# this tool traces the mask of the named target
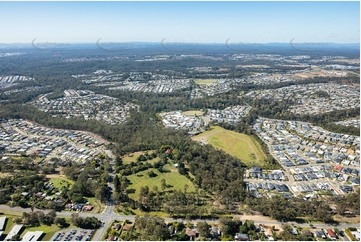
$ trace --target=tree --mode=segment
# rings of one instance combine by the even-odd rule
[[[113,181],[114,185],[115,191],[119,192],[121,188],[121,186],[120,188],[121,183],[119,178],[117,174],[114,178],[114,183]]]
[[[65,228],[69,226],[69,224],[67,223],[65,218],[57,218],[54,220],[54,224],[55,224],[61,228]]]
[[[163,179],[161,181],[161,188],[163,192],[163,194],[166,188],[166,181],[167,180]]]
[[[108,187],[106,185],[102,185],[99,187],[98,188],[95,193],[96,199],[97,197],[100,201],[104,202],[108,201],[110,195],[109,192]]]
[[[42,223],[48,225],[49,225],[53,224],[55,219],[56,219],[56,212],[53,210],[51,211],[47,214],[45,215]]]
[[[135,227],[141,231],[140,236],[140,240],[153,240],[151,241],[168,240],[170,237],[170,233],[168,229],[165,224],[163,219],[156,217],[152,217],[148,216],[142,217],[136,216],[135,221]]]
[[[184,191],[186,194],[189,187],[188,183],[187,185],[186,183],[184,186]]]
[[[210,225],[208,223],[204,222],[198,222],[197,224],[197,228],[200,236],[203,238],[209,238],[210,236]]]
[[[122,160],[118,155],[115,160],[115,166],[118,167],[122,166]]]

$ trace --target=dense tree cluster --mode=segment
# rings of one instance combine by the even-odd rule
[[[75,213],[73,213],[71,217],[71,222],[76,226],[85,229],[97,229],[101,227],[102,226],[102,222],[95,217],[86,217],[84,218],[79,216],[79,214]]]
[[[42,211],[35,211],[37,212],[33,212],[29,213],[23,212],[22,217],[17,218],[15,222],[23,224],[27,226],[34,227],[39,226],[42,224],[49,226],[53,224],[56,218],[56,213],[55,211],[51,211],[46,214]]]
[[[135,228],[141,232],[139,235],[138,240],[159,241],[168,240],[170,237],[170,233],[166,225],[165,224],[163,219],[156,217],[152,217],[148,216],[142,217],[137,216],[135,219],[135,223],[134,224]]]
[[[69,165],[64,168],[64,173],[69,179],[74,180],[74,183],[70,190],[67,192],[69,196],[73,202],[84,202],[86,197],[95,197],[101,201],[104,202],[108,201],[111,195],[107,183],[111,180],[108,170],[110,166],[107,160],[103,158],[104,159],[99,159],[98,162],[94,161],[88,164],[75,164],[69,163]]]
[[[338,198],[337,198],[336,202],[337,208],[337,212],[341,215],[355,215],[360,214],[360,189],[356,189],[358,190],[354,193],[350,193],[342,197]]]
[[[327,222],[333,222],[333,214],[328,202],[314,198],[307,200],[302,199],[304,198],[295,198],[288,200],[282,196],[273,196],[272,198],[256,199],[251,198],[245,200],[251,207],[253,209],[260,212],[265,216],[269,216],[280,221],[291,221],[297,219],[295,218],[308,217],[314,219],[318,221]]]

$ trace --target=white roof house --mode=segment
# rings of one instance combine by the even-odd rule
[[[0,231],[4,231],[5,230],[5,226],[7,217],[3,216],[5,217],[0,217]]]
[[[42,235],[43,235],[43,231],[30,231],[28,232],[23,236],[22,241],[39,241]]]
[[[5,241],[8,241],[9,240],[20,232],[23,227],[23,225],[22,224],[18,225],[16,225],[18,224],[14,225],[12,229],[7,236],[6,235]]]

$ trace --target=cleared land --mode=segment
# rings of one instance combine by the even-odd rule
[[[186,111],[182,113],[185,115],[192,115],[201,116],[205,113],[202,111],[197,110],[193,110],[191,111]]]
[[[248,166],[256,165],[259,166],[264,166],[265,155],[262,151],[259,144],[250,136],[232,131],[224,129],[218,126],[213,126],[210,130],[198,135],[191,138],[194,140],[206,144],[210,144],[219,149],[220,149],[244,162]]]
[[[161,179],[165,179],[167,187],[164,191],[175,190],[180,190],[184,191],[184,187],[187,183],[188,187],[187,192],[195,192],[194,186],[190,180],[186,177],[178,173],[178,170],[171,165],[167,165],[163,167],[165,170],[169,170],[169,172],[165,172],[161,173],[156,169],[152,168],[145,171],[139,172],[136,174],[134,174],[126,177],[133,183],[127,188],[132,189],[136,189],[135,193],[129,194],[130,197],[134,199],[138,199],[139,197],[140,188],[147,186],[152,190],[154,186],[157,186],[159,191],[161,191]],[[155,177],[149,177],[147,173],[151,171],[158,175]]]
[[[46,177],[50,179],[49,182],[53,183],[54,187],[61,189],[63,187],[68,187],[70,188],[74,183],[75,182],[69,179],[64,175],[50,174],[52,175],[47,175]]]
[[[195,82],[195,83],[199,85],[209,85],[214,84],[219,82],[219,80],[217,79],[197,79],[193,81]]]
[[[136,152],[129,154],[122,158],[123,163],[126,164],[130,164],[132,162],[137,162],[137,158],[140,156],[145,154],[146,153],[150,154],[154,152],[154,150],[149,150],[147,151],[142,151]],[[147,160],[147,162],[152,163],[152,162],[156,162],[160,160],[159,157],[156,157],[156,158],[149,160]]]

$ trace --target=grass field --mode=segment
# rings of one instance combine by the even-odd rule
[[[165,179],[167,185],[171,185],[164,191],[171,190],[180,190],[184,191],[185,184],[188,184],[187,192],[194,192],[195,190],[193,185],[191,181],[186,177],[178,173],[177,169],[168,164],[163,168],[171,171],[169,172],[160,173],[157,169],[150,169],[126,177],[133,183],[127,188],[136,190],[136,192],[128,195],[135,200],[139,198],[140,187],[148,186],[151,190],[156,185],[161,192],[161,179]],[[148,172],[152,170],[158,176],[152,178],[148,176]]]
[[[185,115],[195,115],[200,116],[204,114],[204,112],[202,111],[197,110],[194,110],[190,111],[186,111],[182,113]]]
[[[265,155],[262,151],[259,144],[250,136],[232,131],[224,129],[218,126],[213,126],[210,130],[198,135],[192,137],[193,140],[213,145],[216,148],[220,149],[244,162],[248,166],[256,165],[261,167],[264,165]]]
[[[147,154],[150,154],[155,151],[153,150],[148,150],[150,151],[141,151],[132,153],[132,156],[130,156],[128,155],[122,158],[124,164],[130,164],[132,162],[137,162],[137,158],[141,155],[146,153],[147,152],[149,153]],[[159,161],[159,157],[157,157],[151,160],[146,161],[150,163],[154,162]]]
[[[67,178],[63,175],[52,174],[50,175],[45,176],[50,179],[50,183],[51,181],[55,187],[61,189],[63,187],[67,187],[67,186],[71,187],[74,183],[75,182]]]
[[[195,83],[199,85],[211,85],[219,82],[219,80],[217,79],[198,79],[194,80]]]

